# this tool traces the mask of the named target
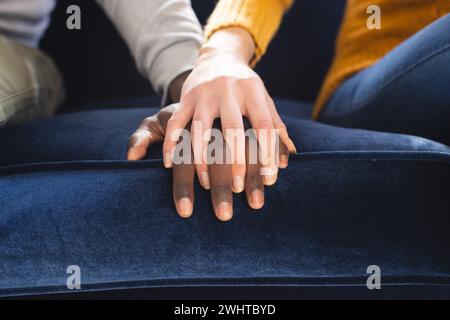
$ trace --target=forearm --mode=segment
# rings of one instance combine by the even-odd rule
[[[150,80],[154,88],[160,93],[166,93],[171,82],[182,73],[193,68],[198,55],[198,51],[203,40],[203,34],[199,23],[191,7],[189,0],[135,0],[131,1],[117,0],[96,0],[111,19],[126,42],[135,60],[139,71]]]

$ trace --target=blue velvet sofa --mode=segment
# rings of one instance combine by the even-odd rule
[[[170,172],[162,168],[159,148],[153,148],[145,161],[125,162],[127,140],[142,118],[157,111],[157,101],[152,98],[118,100],[111,88],[112,101],[79,104],[84,99],[70,97],[79,87],[69,88],[69,105],[56,117],[0,130],[0,297],[99,297],[168,298],[422,298],[450,298],[450,148],[437,142],[414,136],[335,127],[310,121],[311,103],[332,54],[331,30],[337,29],[343,1],[327,1],[302,1],[288,16],[286,25],[304,30],[308,18],[317,28],[317,34],[327,34],[330,40],[320,46],[310,31],[301,31],[299,35],[319,46],[315,49],[301,41],[289,47],[295,49],[295,69],[289,68],[284,59],[261,65],[260,70],[276,94],[291,99],[277,99],[277,105],[300,152],[292,158],[289,168],[281,173],[278,184],[266,191],[266,206],[257,212],[250,209],[241,195],[235,197],[235,218],[229,223],[219,222],[213,215],[208,192],[196,187],[195,215],[189,220],[179,219],[172,204]],[[77,264],[81,269],[81,290],[69,291],[66,286],[66,267]],[[382,290],[369,290],[366,285],[367,266],[380,266]],[[283,29],[275,42],[281,49],[271,55],[291,54]],[[54,55],[63,70],[65,56]],[[193,1],[200,13],[210,8]],[[286,86],[277,86],[279,78],[284,79]],[[78,75],[68,74],[70,84]],[[61,50],[49,47],[49,53]],[[109,96],[99,94],[96,100]]]

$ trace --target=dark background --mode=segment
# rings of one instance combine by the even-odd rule
[[[67,89],[67,97],[63,112],[76,110],[75,106],[101,100],[114,100],[133,97],[149,96],[154,94],[147,80],[139,74],[125,44],[101,9],[96,5],[95,1],[77,0],[59,0],[49,29],[42,43],[42,48],[53,57],[63,74]],[[323,78],[331,62],[336,34],[341,20],[345,0],[297,0],[294,6],[285,17],[280,31],[271,45],[267,54],[258,66],[257,71],[265,81],[271,95],[307,101],[313,101],[318,92]],[[79,5],[82,12],[82,30],[67,30],[66,25],[66,8],[73,3]],[[207,18],[214,8],[216,0],[193,0],[192,4],[201,22],[205,24]]]

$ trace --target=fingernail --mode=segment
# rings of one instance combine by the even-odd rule
[[[237,176],[233,177],[233,188],[235,193],[241,193],[244,189],[244,179],[240,176]]]
[[[288,156],[284,155],[281,155],[280,158],[280,168],[284,168],[283,169],[287,167],[288,165],[288,158],[289,160]]]
[[[263,193],[259,190],[254,190],[253,192],[252,190],[251,196],[252,208],[256,209],[260,209],[264,204],[264,198]]]
[[[209,190],[210,188],[210,183],[209,176],[208,172],[202,172],[200,175],[201,184],[205,189]]]
[[[266,186],[271,186],[275,184],[277,180],[277,175],[266,175],[263,177],[263,181]]]
[[[170,168],[172,167],[171,154],[170,152],[167,152],[165,155],[163,160],[165,168]]]
[[[290,139],[290,143],[291,142],[294,153],[297,154],[297,149],[293,141]]]
[[[219,214],[219,219],[223,221],[227,221],[231,219],[233,214],[232,212],[232,208],[231,204],[226,202],[221,202],[223,203],[220,203],[218,212]]]
[[[190,217],[192,214],[193,209],[193,205],[190,199],[188,198],[181,198],[178,203],[179,213],[182,217]]]

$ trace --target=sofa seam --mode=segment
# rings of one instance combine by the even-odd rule
[[[237,287],[253,286],[304,287],[365,287],[365,283],[363,278],[356,276],[315,276],[311,277],[291,276],[280,276],[276,277],[260,276],[254,277],[224,277],[212,278],[208,277],[202,278],[173,278],[146,280],[132,280],[111,282],[102,282],[86,284],[81,292],[98,292],[115,290],[127,290],[167,288],[188,287],[196,288],[201,287],[212,287],[216,286]],[[450,276],[446,275],[437,275],[433,276],[425,275],[386,275],[383,286],[441,286],[450,287]],[[47,286],[5,288],[0,290],[0,297],[17,296],[29,296],[59,294],[70,294],[75,292],[63,290],[64,285],[51,285]],[[300,283],[305,281],[309,279],[309,283]],[[331,283],[324,283],[327,281]]]
[[[4,166],[0,167],[0,177],[12,174],[26,174],[32,172],[59,171],[101,170],[118,170],[135,169],[162,168],[162,162],[159,158],[158,160],[147,160],[130,162],[125,160],[89,160],[73,161],[53,162],[31,163]],[[325,161],[329,160],[338,161],[368,161],[372,162],[381,161],[414,162],[437,162],[450,164],[450,154],[443,152],[436,152],[426,151],[420,152],[400,151],[348,152],[339,151],[337,152],[314,152],[295,155],[291,157],[290,162],[312,161]],[[417,155],[425,157],[412,157]],[[333,155],[338,157],[332,159]],[[434,156],[437,158],[430,158]]]

